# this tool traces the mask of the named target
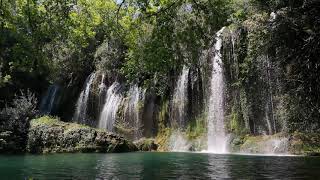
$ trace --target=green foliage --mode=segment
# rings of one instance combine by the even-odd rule
[[[82,128],[89,128],[91,127],[82,124],[72,123],[66,123],[60,120],[58,117],[43,116],[36,119],[31,120],[30,122],[30,126],[36,127],[37,126],[59,126],[63,127],[66,131],[66,133],[75,129]]]
[[[31,89],[39,94],[48,81],[63,81],[73,85],[83,78],[82,74],[88,74],[92,67],[95,47],[105,35],[111,36],[111,31],[116,31],[115,18],[115,14],[117,6],[113,0],[103,1],[99,0],[91,1],[84,0],[75,2],[70,0],[50,0],[46,1],[34,0],[16,0],[12,1],[6,0],[2,0],[0,6],[1,15],[0,34],[0,58],[1,62],[0,87],[6,90],[7,94],[1,94],[1,100],[11,102],[14,93],[21,89]],[[38,87],[25,79],[31,79]]]
[[[242,80],[243,81],[248,79],[246,78],[250,75],[253,70],[253,65],[258,57],[260,55],[267,52],[267,47],[269,39],[269,34],[267,26],[268,19],[269,17],[267,13],[264,12],[260,14],[256,14],[252,16],[244,22],[244,26],[246,27],[248,31],[247,38],[247,55],[243,62],[239,65],[240,69],[240,76]]]
[[[31,125],[38,125],[43,124],[52,125],[62,122],[57,118],[56,118],[48,116],[43,116],[37,119],[35,119],[31,121]]]
[[[319,154],[320,152],[320,134],[314,133],[303,133],[295,131],[291,136],[291,145],[290,149],[291,153],[296,154],[310,155]]]
[[[319,70],[319,51],[320,47],[319,43],[320,36],[318,32],[320,26],[319,21],[320,17],[319,14],[320,12],[318,7],[320,4],[318,1],[305,1],[304,4],[298,2],[289,4],[292,8],[285,9],[279,12],[279,19],[276,28],[271,32],[275,34],[273,38],[272,45],[278,47],[280,53],[277,54],[277,59],[280,63],[286,77],[285,84],[285,90],[287,93],[287,106],[289,118],[289,128],[291,132],[297,130],[308,132],[318,132],[320,125],[318,120],[320,116],[319,110],[320,106],[318,93],[320,77]]]
[[[231,120],[229,121],[231,121],[231,125],[230,126],[231,130],[237,132],[239,129],[239,115],[233,111],[235,110],[233,109],[232,108],[232,112],[230,116],[231,116]]]
[[[160,132],[163,130],[165,130],[167,126],[168,115],[169,111],[169,101],[167,100],[163,102],[162,101],[162,105],[160,109],[158,120],[158,128]]]
[[[238,17],[234,15],[232,20],[236,25],[245,27],[247,33],[246,37],[247,41],[245,42],[247,51],[244,58],[239,58],[240,74],[239,72],[240,83],[236,81],[235,85],[240,87],[251,88],[257,84],[249,84],[252,80],[257,79],[257,65],[259,56],[266,54],[276,68],[279,68],[278,73],[278,81],[281,87],[277,91],[281,94],[274,97],[274,102],[280,102],[280,106],[277,110],[277,118],[283,125],[281,126],[292,132],[296,130],[311,132],[319,131],[319,123],[315,120],[319,118],[319,96],[315,94],[315,89],[319,89],[318,84],[319,78],[319,64],[317,59],[319,46],[319,34],[315,33],[319,30],[319,10],[315,7],[319,5],[319,1],[286,1],[270,0],[266,1],[252,0],[245,11],[246,15],[244,22],[242,17]],[[250,97],[256,95],[246,94],[247,100],[242,102],[248,105]],[[275,19],[270,18],[271,12],[277,13]],[[243,114],[250,115],[245,111]],[[244,10],[240,8],[239,11]]]
[[[3,75],[1,71],[2,69],[2,64],[0,61],[0,88],[6,86],[7,83],[10,83],[11,77],[10,75]]]
[[[292,7],[293,7],[297,6],[302,5],[303,1],[301,0],[251,0],[250,4],[251,3],[257,8],[261,10],[265,10],[274,11],[274,10],[289,6]]]
[[[227,129],[231,132],[238,135],[242,135],[247,134],[249,133],[249,129],[246,128],[244,118],[243,120],[243,116],[239,110],[234,106],[233,105],[230,116],[229,114],[227,118]]]
[[[178,1],[154,3],[143,3],[146,10],[143,10],[135,20],[134,24],[139,23],[137,30],[131,30],[126,37],[127,40],[128,52],[124,66],[122,69],[123,74],[130,80],[141,80],[145,82],[146,86],[157,86],[156,90],[158,94],[163,95],[168,87],[168,81],[162,79],[169,77],[172,71],[179,69],[185,64],[198,64],[203,49],[208,48],[213,40],[214,34],[220,27],[224,25],[230,12],[229,1],[223,1],[219,0],[211,1],[186,1],[178,0]],[[150,84],[150,81],[154,82],[156,79],[157,85]]]
[[[28,130],[29,125],[29,121],[36,116],[38,112],[37,113],[36,106],[38,101],[37,100],[34,94],[29,91],[24,92],[22,91],[21,90],[20,95],[16,95],[12,103],[8,106],[7,106],[0,111],[0,127],[3,126],[1,129],[5,129],[9,130],[14,131],[18,134],[25,134]]]
[[[9,152],[23,152],[26,145],[27,139],[27,135],[29,128],[29,121],[37,115],[36,104],[37,106],[37,100],[34,94],[29,91],[25,92],[21,92],[21,94],[15,97],[10,105],[0,110],[0,139],[2,140],[0,144],[0,151]]]
[[[134,143],[138,148],[141,151],[156,151],[158,147],[159,146],[155,144],[155,140],[151,138],[143,138],[139,140],[134,142]]]
[[[161,129],[158,133],[156,137],[156,144],[160,145],[159,146],[158,150],[161,151],[167,151],[168,145],[168,141],[170,138],[172,131],[170,128],[163,128],[165,129]]]
[[[189,140],[194,140],[199,138],[205,135],[206,135],[207,131],[207,115],[206,113],[202,113],[196,120],[189,123],[186,129],[186,133]]]
[[[231,10],[229,1],[216,0],[212,1],[185,0],[169,1],[124,1],[119,4],[112,0],[96,0],[92,1],[86,0],[75,1],[68,0],[64,1],[60,0],[37,1],[25,0],[14,1],[2,0],[1,5],[1,32],[0,47],[5,50],[0,53],[0,58],[5,60],[3,64],[2,75],[9,75],[1,79],[1,86],[5,85],[4,80],[8,80],[10,75],[14,80],[17,72],[24,72],[28,76],[40,76],[49,81],[69,81],[75,84],[82,78],[82,74],[88,74],[96,65],[97,69],[104,70],[111,74],[123,75],[129,81],[141,82],[147,87],[154,87],[157,94],[164,95],[169,87],[168,80],[172,71],[179,69],[185,64],[197,64],[202,50],[208,47],[212,42],[213,36],[217,29],[224,25]],[[18,84],[18,80],[13,82]]]
[[[307,131],[315,131],[319,129],[319,98],[318,94],[319,84],[319,61],[317,61],[319,49],[319,2],[315,1],[282,0],[177,0],[173,1],[163,0],[134,0],[118,2],[111,0],[13,0],[0,0],[0,82],[0,108],[13,101],[14,95],[22,89],[29,89],[39,96],[47,84],[55,82],[63,82],[68,88],[79,87],[86,75],[95,69],[100,70],[113,77],[112,81],[117,80],[137,83],[144,86],[163,98],[167,97],[177,72],[185,65],[196,68],[201,66],[200,60],[204,51],[213,45],[216,31],[222,27],[233,23],[232,28],[236,29],[240,27],[246,30],[245,39],[239,46],[239,75],[237,82],[233,82],[233,87],[246,88],[250,78],[256,78],[256,69],[257,57],[263,54],[270,55],[274,62],[281,67],[281,74],[284,78],[284,96],[286,101],[283,105],[290,120],[288,127],[292,130],[299,129]],[[240,129],[248,128],[249,114],[248,106],[250,94],[241,93],[240,100],[244,109],[232,109],[230,117],[230,130],[237,133],[242,133]],[[169,108],[169,101],[163,101],[159,116],[159,129],[166,131]],[[191,138],[195,138],[204,132],[204,123],[201,118],[187,128]],[[279,15],[273,22],[269,21],[271,10]]]

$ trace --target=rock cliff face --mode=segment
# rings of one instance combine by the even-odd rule
[[[105,131],[93,128],[86,126],[73,123],[68,123],[62,122],[56,119],[52,119],[48,117],[43,117],[31,121],[28,135],[27,152],[34,153],[44,153],[67,152],[92,152],[111,153],[130,152],[139,150],[134,144],[119,136]]]

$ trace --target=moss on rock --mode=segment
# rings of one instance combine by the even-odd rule
[[[157,151],[158,147],[158,144],[155,143],[155,139],[149,138],[143,138],[139,140],[134,142],[134,143],[138,148],[141,151]]]
[[[246,136],[235,136],[231,137],[231,144],[230,148],[231,152],[252,153],[275,154],[284,154],[303,155],[320,156],[320,134],[314,133],[306,133],[296,132],[291,134],[279,133],[274,135],[256,136],[244,135]]]
[[[156,144],[158,144],[158,151],[168,151],[168,141],[170,137],[171,133],[171,129],[169,128],[163,128],[165,129],[161,129],[161,130],[158,134],[156,138]]]
[[[295,133],[291,134],[289,139],[290,141],[290,145],[289,150],[292,154],[307,155],[316,156],[320,156],[320,134],[316,133],[309,133],[293,132]]]
[[[66,123],[58,120],[58,119],[46,116],[31,121],[28,136],[27,151],[31,153],[43,153],[66,152],[100,152],[104,153],[111,152],[126,152],[137,151],[137,148],[134,144],[119,136],[105,131],[104,130],[92,128],[84,125],[73,123]]]

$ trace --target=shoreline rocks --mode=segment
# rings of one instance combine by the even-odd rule
[[[58,153],[81,152],[90,152],[109,153],[132,152],[138,150],[136,146],[132,143],[120,136],[100,129],[92,128],[88,126],[83,125],[74,123],[68,123],[64,122],[46,116],[31,121],[28,136],[27,146],[26,150],[30,153]]]
[[[158,146],[160,145],[156,144],[154,139],[153,139],[142,138],[138,140],[133,143],[138,147],[139,151],[156,151],[158,150]]]
[[[247,153],[256,154],[290,154],[295,155],[316,156],[320,156],[320,134],[312,133],[307,133],[295,132],[288,134],[280,133],[272,135],[250,136],[251,135],[239,136],[235,136],[231,138],[230,145],[230,151],[233,152]]]

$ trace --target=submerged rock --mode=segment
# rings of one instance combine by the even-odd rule
[[[28,136],[27,148],[27,152],[34,153],[43,153],[66,152],[94,152],[109,153],[130,152],[138,150],[136,146],[122,137],[105,131],[74,123],[67,123],[54,119],[47,117],[43,117],[31,121]]]

